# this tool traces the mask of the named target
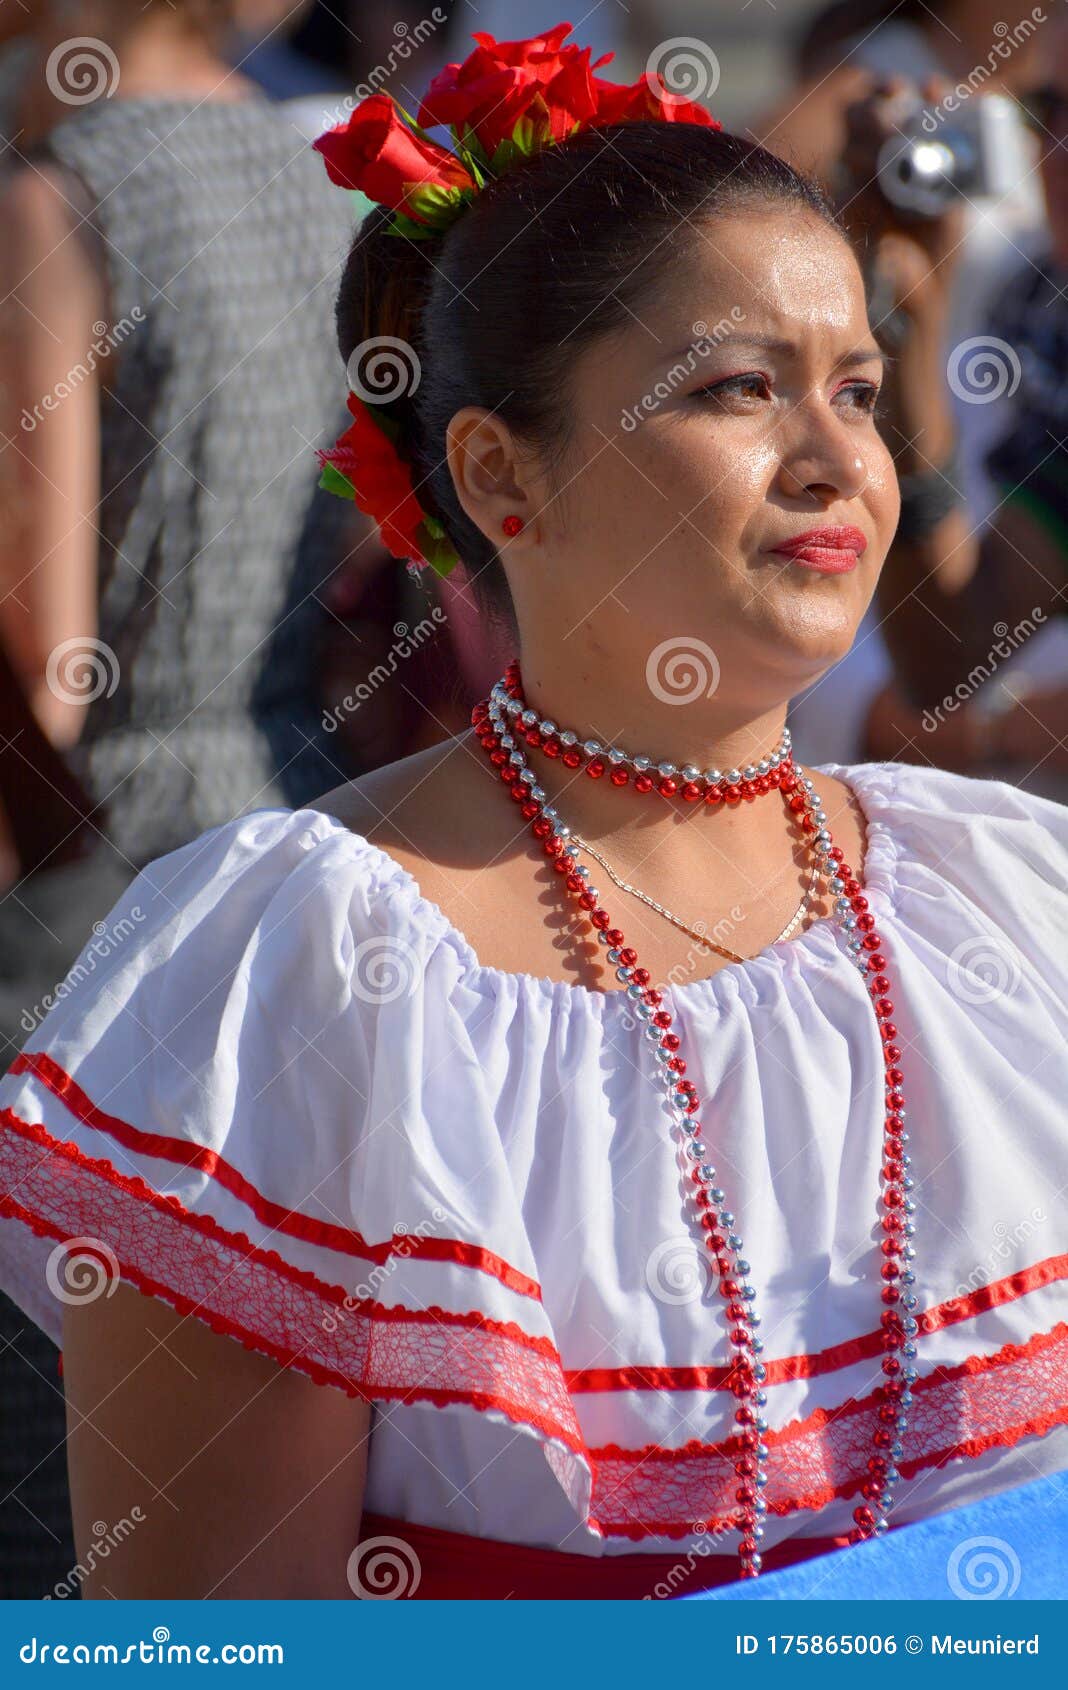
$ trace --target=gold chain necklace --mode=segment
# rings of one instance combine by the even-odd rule
[[[594,847],[573,832],[570,836],[573,843],[593,856],[603,867],[617,886],[637,897],[692,937],[733,961],[744,962],[749,959],[719,944],[637,888],[620,878],[605,859]],[[818,876],[818,861],[813,863],[800,905],[789,923],[771,944],[778,943],[789,937],[803,917],[811,901]]]

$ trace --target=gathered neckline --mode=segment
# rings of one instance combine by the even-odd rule
[[[558,1003],[583,1004],[594,1010],[615,1000],[632,1007],[626,988],[601,989],[526,971],[502,969],[481,961],[472,943],[437,903],[426,896],[414,874],[394,856],[325,810],[310,810],[302,813],[326,821],[378,861],[384,891],[398,893],[415,919],[433,928],[449,943],[462,966],[464,976],[472,985],[488,987],[495,996],[505,991],[533,991]],[[774,942],[742,963],[729,963],[711,975],[677,984],[667,983],[660,988],[679,1007],[692,1003],[727,1005],[736,1000],[745,981],[749,1002],[759,1001],[761,983],[772,984],[794,962],[803,959],[809,968],[825,969],[848,955],[839,925],[833,916],[821,918],[795,936]],[[893,763],[846,765],[831,762],[810,766],[814,773],[842,779],[864,816],[866,843],[864,863],[857,877],[879,920],[896,912],[896,884],[893,872],[899,846],[886,818],[894,772],[901,766]]]

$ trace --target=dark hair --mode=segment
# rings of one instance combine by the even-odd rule
[[[568,374],[583,347],[630,322],[662,279],[673,243],[688,239],[687,223],[769,201],[793,201],[838,227],[822,190],[778,157],[741,137],[699,125],[639,121],[589,129],[537,153],[486,185],[446,232],[429,240],[412,240],[385,232],[392,213],[378,206],[364,219],[349,253],[337,302],[338,344],[346,364],[356,346],[389,335],[409,344],[418,360],[419,381],[383,406],[401,425],[419,503],[441,521],[469,576],[481,611],[516,632],[510,593],[495,545],[468,519],[457,497],[445,453],[446,428],[456,412],[469,403],[493,411],[542,460],[551,479],[569,444]]]

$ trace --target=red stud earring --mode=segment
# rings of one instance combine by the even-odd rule
[[[502,523],[502,529],[505,534],[509,536],[514,536],[520,532],[523,526],[522,519],[517,515],[513,514],[506,517]]]

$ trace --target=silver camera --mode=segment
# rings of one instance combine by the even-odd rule
[[[1025,133],[1013,100],[993,93],[972,97],[967,103],[951,94],[940,106],[928,108],[910,98],[897,131],[884,141],[877,158],[877,183],[885,199],[899,210],[919,217],[934,218],[944,213],[956,200],[990,196],[1000,198],[1011,191],[1028,172]],[[946,111],[950,99],[956,100],[953,109]]]

